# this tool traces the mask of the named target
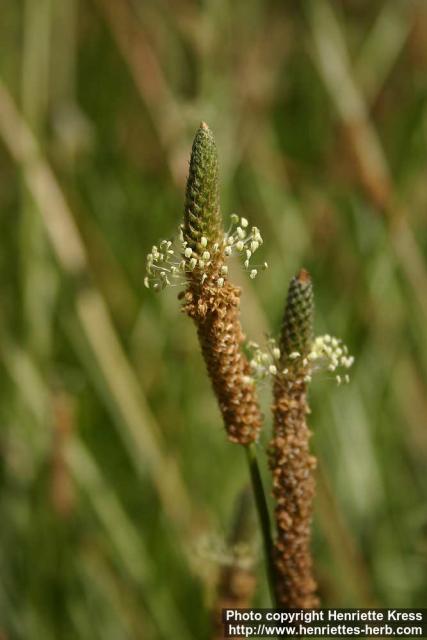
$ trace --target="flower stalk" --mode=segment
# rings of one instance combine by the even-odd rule
[[[227,258],[235,251],[243,255],[245,268],[249,269],[249,261],[262,242],[261,235],[255,226],[247,233],[248,220],[232,215],[232,224],[237,225],[234,230],[224,234],[220,212],[217,150],[212,133],[203,122],[197,132],[193,144],[187,186],[183,228],[184,256],[192,261],[188,279],[188,286],[184,296],[184,310],[195,322],[202,352],[230,441],[244,445],[257,510],[260,522],[270,588],[274,589],[272,547],[269,512],[254,447],[259,435],[262,418],[249,363],[241,348],[244,338],[240,322],[240,290],[228,280]],[[250,270],[250,278],[256,277],[258,270],[254,268]]]
[[[193,143],[185,198],[184,217],[178,241],[164,240],[148,254],[145,285],[158,292],[168,286],[185,286],[179,297],[183,300],[183,310],[195,323],[202,353],[229,440],[244,446],[261,530],[272,598],[276,606],[310,608],[318,605],[310,546],[312,509],[315,487],[314,471],[317,461],[310,451],[309,443],[311,435],[305,419],[308,413],[307,388],[314,374],[321,371],[334,374],[337,384],[350,381],[347,371],[352,365],[354,360],[341,340],[328,335],[313,337],[314,300],[310,275],[303,269],[290,282],[279,342],[270,337],[266,353],[255,342],[247,345],[252,354],[248,359],[241,349],[244,338],[240,321],[240,289],[231,283],[228,276],[228,259],[233,255],[239,256],[251,278],[255,278],[259,270],[267,268],[267,264],[252,265],[253,256],[263,242],[260,232],[244,218],[232,213],[230,229],[224,231],[220,207],[218,157],[214,137],[208,126],[202,122],[196,133]],[[256,390],[256,381],[273,378],[273,434],[268,451],[275,503],[276,537],[272,540],[270,517],[255,448],[261,428],[262,418]]]
[[[254,444],[245,448],[245,449],[252,486],[261,529],[264,555],[266,566],[267,577],[271,600],[274,606],[278,606],[279,602],[278,597],[277,578],[275,564],[273,541],[272,537],[270,517],[256,452]]]

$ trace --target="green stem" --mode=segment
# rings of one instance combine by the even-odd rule
[[[256,445],[252,444],[244,447],[249,468],[252,487],[261,528],[266,568],[270,594],[273,605],[278,606],[275,582],[275,571],[273,557],[273,544],[269,512],[258,462],[255,446]]]

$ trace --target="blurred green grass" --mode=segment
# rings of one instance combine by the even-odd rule
[[[427,49],[423,35],[427,14],[422,3],[378,2],[233,2],[68,0],[61,2],[27,0],[2,6],[0,77],[0,210],[2,218],[0,349],[1,370],[0,437],[0,632],[6,639],[95,638],[206,638],[211,635],[209,609],[221,560],[205,548],[229,531],[234,501],[247,480],[242,451],[227,443],[190,322],[183,316],[173,291],[157,297],[143,289],[145,255],[159,238],[171,236],[181,219],[185,177],[193,133],[200,120],[207,120],[215,133],[220,153],[224,215],[236,211],[261,228],[269,271],[252,283],[236,269],[236,278],[244,288],[242,314],[248,338],[257,339],[277,329],[289,279],[302,264],[312,271],[316,294],[318,331],[341,335],[357,358],[350,386],[337,388],[326,377],[313,384],[311,422],[320,470],[313,550],[324,604],[332,606],[420,606],[426,603],[427,499],[427,297],[425,204]],[[40,145],[40,152],[21,151],[22,122],[29,124]],[[257,603],[268,604],[261,557]],[[268,389],[262,391],[267,420],[262,445],[268,441]]]

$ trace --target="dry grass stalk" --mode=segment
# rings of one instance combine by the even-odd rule
[[[51,458],[51,497],[53,508],[59,517],[65,520],[71,516],[74,510],[76,499],[73,480],[66,457],[66,448],[73,435],[75,423],[74,407],[72,398],[63,391],[59,391],[53,395],[52,401],[53,409],[53,436]]]
[[[214,608],[214,631],[213,638],[219,640],[224,638],[224,627],[222,619],[222,609],[229,608],[247,608],[251,606],[256,587],[256,576],[254,572],[255,557],[254,559],[253,544],[255,535],[255,518],[253,500],[250,489],[246,487],[238,497],[229,543],[233,556],[232,560],[222,567],[219,578],[217,596]]]

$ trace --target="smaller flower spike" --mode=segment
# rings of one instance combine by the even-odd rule
[[[313,289],[310,275],[305,269],[301,269],[299,273],[292,279],[289,287],[282,326],[280,342],[280,348],[284,357],[292,357],[293,353],[302,356],[307,355],[310,351],[313,341],[313,320],[314,312]]]
[[[307,271],[302,270],[291,281],[286,302],[279,349],[280,365],[274,379],[273,436],[269,448],[269,461],[273,476],[273,495],[275,499],[275,516],[277,531],[274,554],[279,605],[285,607],[310,608],[318,606],[310,546],[312,506],[315,489],[314,470],[317,462],[310,452],[309,441],[311,435],[306,422],[306,416],[309,412],[307,400],[307,384],[310,380],[308,359],[313,343],[313,294],[311,280]]]
[[[206,251],[212,253],[211,247],[222,244],[223,235],[220,211],[219,197],[218,158],[217,150],[213,134],[206,123],[202,122],[197,131],[193,143],[186,192],[184,218],[183,235],[188,247],[200,258]]]

